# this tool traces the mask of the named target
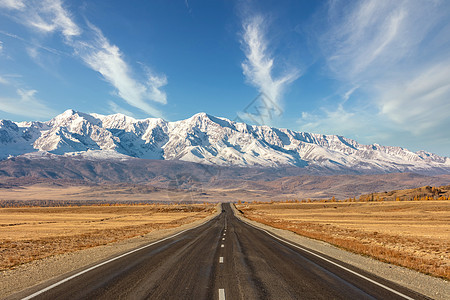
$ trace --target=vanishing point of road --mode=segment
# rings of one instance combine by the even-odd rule
[[[23,299],[191,299],[381,299],[426,299],[426,297],[333,259],[280,238],[246,223],[237,218],[229,204],[223,204],[222,213],[204,224],[134,250],[72,274],[62,279],[41,285],[16,296]]]

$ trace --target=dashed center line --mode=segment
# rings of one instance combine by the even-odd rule
[[[219,289],[219,300],[223,300],[227,299],[225,297],[225,293],[224,289]]]
[[[222,257],[219,258],[219,263],[223,263],[224,262],[224,258]]]
[[[222,238],[222,240],[225,240],[225,238]]]
[[[222,244],[221,247],[222,249],[224,246],[224,244]]]

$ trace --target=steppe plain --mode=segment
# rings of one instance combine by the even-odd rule
[[[22,264],[47,257],[112,243],[147,234],[154,231],[176,227],[206,218],[215,212],[214,206],[207,204],[196,204],[184,205],[180,204],[168,205],[158,204],[150,205],[113,205],[105,204],[103,205],[65,206],[57,207],[40,207],[36,206],[0,208],[0,270],[6,270]]]
[[[206,188],[194,184],[185,189],[171,188],[167,189],[138,184],[70,185],[46,182],[2,188],[0,196],[0,250],[1,254],[0,269],[7,270],[28,262],[63,253],[109,244],[163,229],[173,228],[204,219],[214,213],[216,202],[241,202],[237,207],[244,213],[245,217],[276,228],[285,229],[307,237],[328,242],[344,249],[445,279],[450,280],[450,200],[410,201],[415,199],[448,198],[450,194],[450,186],[444,186],[437,189],[430,186],[412,189],[366,194],[358,198],[332,200],[328,198],[316,202],[285,194],[280,199],[260,189]],[[270,203],[274,199],[279,202]]]
[[[450,280],[450,203],[449,199],[438,201],[399,201],[365,202],[268,203],[248,203],[237,205],[247,218],[276,228],[285,229],[307,237],[327,242],[349,251],[368,256],[390,263],[416,270],[420,272]]]

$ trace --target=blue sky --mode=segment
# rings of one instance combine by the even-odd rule
[[[163,0],[147,1],[124,1],[0,0],[0,119],[22,120],[47,120],[69,108],[81,111],[108,114],[120,112],[139,118],[158,117],[171,121],[187,118],[198,112],[301,131],[342,135],[364,144],[379,144],[405,147],[414,151],[425,150],[450,157],[450,2],[442,0],[399,1],[288,1]]]

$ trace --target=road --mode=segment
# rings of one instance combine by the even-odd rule
[[[22,298],[27,296],[34,299],[411,299],[426,299],[425,297],[389,282],[348,266],[338,261],[279,239],[261,230],[244,223],[235,216],[229,204],[224,204],[222,213],[205,224],[148,246],[86,270],[76,273],[62,281],[47,283],[14,297]]]

